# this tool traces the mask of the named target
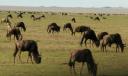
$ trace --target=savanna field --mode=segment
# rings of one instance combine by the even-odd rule
[[[45,13],[36,13],[33,15],[37,16],[39,16],[43,14],[47,17],[45,18],[40,19],[42,20],[33,21],[30,16],[32,15],[27,13],[23,14],[23,18],[17,18],[17,14],[16,13],[12,11],[10,14],[12,14],[13,18],[14,19],[10,19],[10,20],[14,26],[18,21],[23,21],[26,25],[27,30],[24,33],[22,30],[23,38],[24,40],[31,39],[37,41],[38,45],[39,51],[40,52],[42,57],[42,61],[41,64],[32,64],[31,62],[27,63],[26,64],[28,53],[26,52],[22,52],[22,59],[23,63],[20,63],[18,56],[17,56],[16,60],[16,64],[13,63],[13,54],[15,47],[15,41],[12,36],[11,41],[6,38],[6,34],[7,26],[6,24],[0,24],[0,76],[72,76],[70,73],[68,65],[64,65],[64,63],[68,63],[70,55],[71,52],[76,50],[77,49],[87,48],[83,44],[82,48],[80,45],[80,41],[82,36],[80,33],[76,33],[76,35],[72,36],[69,30],[65,31],[63,31],[63,26],[64,24],[69,22],[73,25],[73,29],[78,26],[83,25],[88,26],[93,29],[96,33],[96,34],[105,31],[111,34],[114,33],[120,33],[122,37],[123,43],[128,44],[128,15],[114,15],[106,16],[105,15],[106,19],[101,19],[101,21],[95,21],[89,18],[88,16],[95,16],[92,14],[88,14],[68,13],[68,15],[62,16],[61,13],[56,13],[55,15],[51,15],[51,12]],[[120,52],[116,53],[115,49],[115,45],[112,45],[112,48],[107,47],[107,52],[101,52],[100,48],[94,47],[90,47],[89,43],[87,47],[91,50],[96,63],[98,64],[98,75],[96,76],[128,76],[128,49],[126,46],[123,53]],[[59,33],[49,34],[47,31],[47,25],[53,22],[54,22],[61,26],[61,30]],[[0,19],[5,18],[9,13],[8,12],[4,11],[0,12]],[[88,72],[86,64],[85,64],[83,72],[82,71],[83,76],[88,76]],[[79,76],[79,72],[80,70],[81,64],[77,63],[76,64],[77,76]],[[71,22],[71,21],[72,16],[76,18],[76,23]]]

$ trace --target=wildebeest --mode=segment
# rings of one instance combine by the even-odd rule
[[[18,22],[16,25],[16,27],[18,27],[24,30],[25,31],[26,31],[26,27],[24,23],[25,22]]]
[[[7,23],[11,24],[11,20],[10,22],[9,18],[13,18],[11,14],[7,15],[7,17],[1,19],[1,23]]]
[[[73,35],[74,31],[73,33],[73,29],[71,23],[67,23],[65,24],[64,25],[63,30],[66,31],[64,30],[69,29],[70,30],[72,35]]]
[[[99,21],[100,21],[100,18],[98,16],[93,19]]]
[[[40,17],[45,18],[46,18],[44,14]]]
[[[14,35],[14,40],[16,37],[17,40],[22,39],[22,35],[20,30],[18,29],[20,28],[14,27],[9,30],[7,30],[6,38],[7,37],[9,37],[11,41],[11,36]]]
[[[21,52],[29,51],[28,52],[28,56],[27,63],[30,57],[31,60],[33,64],[32,57],[36,64],[37,62],[37,64],[41,63],[41,57],[38,51],[38,46],[36,41],[32,40],[18,40],[17,42],[16,40],[15,46],[15,50],[13,55],[14,57],[14,64],[15,62],[15,58],[18,52],[19,52],[19,58],[22,63],[21,59],[20,55],[21,57]]]
[[[90,28],[90,27],[85,26],[81,25],[83,26],[79,26],[75,28],[74,34],[75,36],[75,32],[81,32],[81,34],[86,31],[91,29]]]
[[[52,24],[48,25],[47,32],[49,33],[53,32],[51,33],[56,32],[60,32],[60,26],[59,26],[55,23],[50,23]]]
[[[34,16],[36,15],[31,15],[31,17],[34,21],[39,20],[41,20],[42,17],[46,18],[45,17],[44,15],[37,17]]]
[[[9,18],[13,18],[14,17],[10,14],[6,16]]]
[[[116,44],[116,52],[120,51],[119,50],[119,48],[121,48],[121,52],[125,51],[124,50],[125,45],[123,44],[122,39],[119,33],[114,33],[116,34],[105,35],[102,40],[101,43],[101,50],[103,51],[107,50],[106,49],[107,44],[110,48],[112,44]]]
[[[20,12],[19,14],[18,12],[17,18],[23,18],[23,16],[24,12]]]
[[[74,17],[70,20],[75,23],[76,23],[76,19]]]
[[[96,46],[99,47],[100,43],[97,37],[96,36],[95,32],[93,31],[95,30],[90,30],[92,29],[85,31],[81,40],[80,44],[82,47],[83,41],[84,41],[86,47],[86,42],[88,39],[92,40],[93,44],[94,42]],[[85,42],[84,40],[85,39]]]
[[[75,67],[75,62],[83,63],[82,64],[82,66],[80,72],[80,76],[82,75],[82,73],[83,67],[86,61],[87,65],[87,66],[89,74],[93,75],[91,76],[96,76],[97,74],[97,65],[94,60],[91,52],[89,49],[82,49],[78,50],[74,52],[71,53],[70,59],[68,64],[69,64],[71,71],[73,69],[76,74]]]
[[[102,40],[105,35],[108,35],[108,32],[100,32],[97,36],[99,40]]]

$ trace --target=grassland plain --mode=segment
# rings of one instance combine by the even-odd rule
[[[45,14],[46,18],[39,21],[34,21],[30,18],[30,14],[25,13],[23,19],[17,18],[15,13],[11,12],[12,16],[13,14],[13,19],[11,19],[11,21],[14,26],[16,22],[21,21],[25,22],[26,26],[27,26],[27,30],[26,32],[22,32],[24,40],[25,39],[32,39],[37,41],[38,43],[39,50],[42,56],[42,62],[41,64],[37,64],[25,63],[27,59],[27,53],[22,53],[22,60],[25,62],[22,64],[20,63],[17,56],[16,63],[15,65],[13,62],[13,54],[15,45],[14,42],[15,42],[12,38],[12,41],[7,40],[6,35],[6,24],[0,24],[0,76],[71,76],[70,71],[69,73],[69,68],[67,65],[63,65],[63,63],[68,62],[70,54],[70,52],[76,50],[76,49],[85,48],[85,46],[81,47],[79,44],[81,38],[81,34],[76,33],[76,36],[70,36],[72,35],[68,31],[64,32],[62,29],[63,25],[68,22],[71,22],[73,26],[73,28],[74,28],[80,25],[85,25],[89,26],[93,29],[98,33],[102,31],[106,31],[109,33],[115,33],[117,32],[121,34],[124,43],[128,44],[128,15],[111,15],[107,17],[107,19],[99,21],[94,21],[87,17],[86,17],[88,14],[79,15],[79,14],[70,13],[69,15],[65,16],[61,16],[59,13],[56,15]],[[112,48],[108,48],[108,52],[105,53],[101,52],[100,48],[93,47],[88,47],[92,52],[96,63],[98,63],[98,76],[128,76],[128,54],[127,47],[125,48],[124,53],[116,53],[115,51],[115,47],[113,44]],[[59,33],[52,34],[48,34],[46,30],[47,29],[47,25],[51,23],[51,22],[55,22],[59,25],[61,26],[61,32]],[[3,11],[4,12],[0,12],[0,19],[4,18],[8,13]],[[88,72],[87,70],[86,63],[84,68],[83,75],[84,76],[88,76]],[[76,68],[77,72],[78,76],[79,76],[80,65],[78,62]],[[77,22],[73,24],[71,21],[71,17],[75,17]],[[42,13],[40,14],[35,14],[37,15],[41,15]]]

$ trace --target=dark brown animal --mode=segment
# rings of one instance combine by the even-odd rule
[[[99,47],[100,43],[97,37],[96,36],[95,32],[94,31],[90,29],[90,30],[85,31],[81,40],[80,44],[82,47],[83,41],[84,41],[86,47],[86,42],[88,39],[92,40],[93,44],[94,42],[96,46]],[[84,40],[85,39],[85,42]]]
[[[16,25],[16,27],[18,27],[24,30],[25,31],[26,31],[26,27],[24,23],[25,22],[18,22]]]
[[[101,43],[101,49],[102,51],[106,51],[106,46],[108,45],[110,48],[112,44],[116,44],[116,52],[118,52],[120,47],[122,53],[124,50],[125,45],[123,44],[122,39],[119,33],[114,33],[116,34],[105,35],[102,40]]]
[[[97,65],[94,60],[91,52],[89,49],[80,49],[82,50],[78,50],[74,52],[72,52],[70,57],[69,64],[71,71],[73,69],[76,74],[75,67],[75,62],[83,63],[82,64],[82,66],[80,72],[80,76],[82,75],[82,72],[84,64],[87,63],[88,71],[90,75],[91,73],[91,76],[96,76],[97,74]]]
[[[53,32],[52,33],[56,32],[60,32],[60,26],[59,26],[55,23],[50,23],[52,24],[48,25],[47,32],[49,33]]]
[[[109,35],[108,34],[107,32],[100,32],[97,36],[99,40],[102,40],[105,35]]]
[[[76,23],[76,19],[74,17],[70,20],[75,23]]]
[[[33,20],[34,21],[41,20],[42,16],[44,18],[46,17],[44,15],[37,17],[34,16],[36,15],[31,15],[31,17]]]
[[[18,12],[17,18],[23,18],[23,16],[24,12],[20,12],[19,14]]]
[[[100,18],[98,16],[93,19],[99,21],[100,21]]]
[[[9,18],[13,18],[14,17],[10,14],[6,16]]]
[[[15,59],[18,52],[19,52],[19,58],[22,63],[21,59],[20,55],[21,57],[21,52],[29,51],[28,52],[28,56],[27,63],[30,57],[32,63],[33,63],[32,59],[32,57],[36,64],[37,62],[37,64],[41,63],[41,57],[38,51],[38,46],[36,41],[32,40],[18,40],[15,44],[15,50],[13,55],[14,57],[14,62],[15,64]]]
[[[79,26],[75,28],[74,34],[75,36],[75,32],[80,32],[81,34],[86,31],[91,29],[90,28],[90,27],[85,26],[81,25],[83,26]]]
[[[22,35],[20,30],[18,29],[20,28],[15,27],[7,31],[6,37],[8,38],[9,37],[11,41],[11,36],[14,35],[14,40],[16,37],[16,41],[17,40],[21,39],[22,41]]]
[[[11,24],[11,20],[10,22],[9,18],[13,19],[11,18],[13,18],[11,14],[9,14],[9,16],[8,14],[6,18],[2,18],[1,21],[1,23],[6,23]]]
[[[64,32],[67,28],[68,29],[70,30],[72,35],[73,35],[74,31],[73,33],[73,29],[71,23],[66,23],[63,28]]]

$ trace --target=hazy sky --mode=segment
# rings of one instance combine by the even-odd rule
[[[0,5],[7,5],[11,6],[9,5],[14,6],[53,6],[68,7],[128,7],[128,0],[0,0]]]

